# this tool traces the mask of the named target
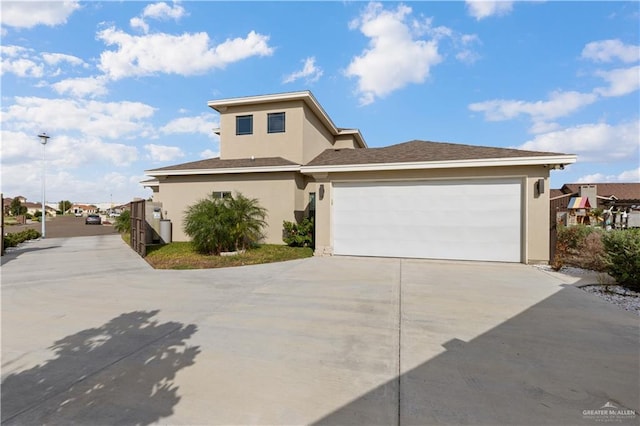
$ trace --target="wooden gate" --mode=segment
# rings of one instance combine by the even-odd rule
[[[132,249],[137,252],[140,256],[145,257],[146,255],[146,237],[145,200],[141,200],[137,201],[131,201],[130,206],[131,234],[130,243]]]

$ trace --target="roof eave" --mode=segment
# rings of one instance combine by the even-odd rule
[[[247,167],[224,168],[208,169],[187,169],[165,170],[149,170],[145,171],[145,174],[156,177],[159,176],[175,176],[198,175],[227,174],[257,173],[278,172],[291,172],[300,171],[300,165],[287,165],[285,166],[269,166]]]
[[[550,167],[557,166],[563,167],[566,165],[575,163],[577,158],[575,155],[558,155],[556,156],[544,156],[526,157],[459,160],[416,162],[351,164],[339,165],[302,166],[300,171],[305,174],[336,172],[373,171],[398,170],[435,169],[480,167],[545,165]]]

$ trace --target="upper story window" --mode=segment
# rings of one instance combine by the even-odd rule
[[[253,134],[253,115],[244,115],[242,116],[236,116],[236,135],[249,135]]]
[[[285,114],[283,111],[278,113],[268,113],[267,117],[268,119],[268,125],[267,127],[268,133],[278,133],[285,132]]]

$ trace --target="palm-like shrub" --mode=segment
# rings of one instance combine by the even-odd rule
[[[114,227],[118,233],[130,233],[131,229],[131,219],[129,210],[125,210],[119,215],[121,216],[116,217]]]
[[[250,199],[238,193],[235,198],[217,198],[212,194],[208,197],[187,208],[184,219],[184,232],[191,237],[194,247],[198,252],[210,254],[218,254],[225,251],[244,249],[264,238],[262,231],[265,225],[266,210],[260,206],[257,199]]]

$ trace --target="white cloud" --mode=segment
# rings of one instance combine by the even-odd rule
[[[616,69],[608,71],[597,71],[596,75],[601,77],[609,83],[609,87],[594,89],[594,92],[606,97],[623,96],[632,93],[640,88],[640,66],[635,66],[635,67],[620,69]]]
[[[306,84],[310,84],[316,82],[323,74],[323,70],[315,65],[315,57],[309,57],[304,60],[304,65],[302,70],[296,71],[290,74],[284,78],[283,83],[291,83],[301,78],[304,78]]]
[[[51,85],[52,88],[59,94],[69,94],[75,97],[88,97],[93,98],[105,95],[108,93],[106,86],[107,80],[103,77],[87,77],[85,78],[73,78],[60,81]]]
[[[99,68],[112,79],[118,79],[126,77],[151,75],[158,73],[185,75],[201,74],[216,68],[222,68],[231,63],[254,56],[270,56],[274,50],[268,46],[269,37],[252,31],[244,38],[229,39],[216,46],[212,46],[208,34],[204,32],[190,34],[186,33],[178,36],[162,33],[139,36],[134,36],[111,27],[98,32],[97,37],[109,46],[117,46],[117,50],[108,50],[101,53]]]
[[[45,62],[50,65],[55,65],[59,63],[67,63],[76,66],[80,66],[84,65],[86,66],[85,62],[81,59],[75,56],[65,54],[57,53],[43,53],[42,57]]]
[[[87,69],[88,65],[83,60],[75,56],[58,53],[37,53],[32,49],[22,47],[20,46],[10,45],[1,47],[0,51],[2,55],[2,65],[0,69],[0,74],[12,73],[20,77],[41,78],[47,76],[54,76],[63,72],[56,66],[63,64],[74,66],[81,66]]]
[[[591,104],[597,100],[597,95],[590,93],[583,93],[572,91],[567,92],[557,91],[551,93],[547,101],[542,101],[528,102],[516,100],[501,100],[499,99],[470,104],[469,108],[471,111],[484,113],[485,119],[489,121],[502,121],[512,119],[520,115],[529,115],[534,122],[533,131],[539,126],[545,127],[544,122],[568,115],[587,105]]]
[[[7,59],[3,58],[0,69],[0,74],[12,73],[20,77],[28,77],[39,78],[44,75],[44,67],[30,59],[23,58],[15,59]]]
[[[139,29],[143,31],[144,33],[148,33],[149,31],[149,26],[143,18],[137,17],[135,17],[130,19],[130,26],[134,29]]]
[[[161,20],[164,19],[171,19],[178,20],[186,15],[185,9],[178,4],[174,3],[173,7],[168,5],[162,1],[158,3],[154,3],[146,6],[143,12],[143,16]]]
[[[206,149],[199,154],[200,158],[207,159],[211,158],[215,158],[219,157],[220,153],[216,151],[214,151],[210,149]]]
[[[38,25],[54,26],[66,23],[70,15],[81,7],[78,1],[67,1],[4,1],[0,2],[0,21],[3,26],[7,26],[19,28],[31,28]]]
[[[501,16],[509,14],[513,8],[513,1],[500,0],[496,1],[476,0],[466,0],[466,3],[469,14],[478,21],[491,16]]]
[[[147,144],[143,146],[148,152],[148,156],[152,161],[157,162],[163,162],[170,161],[174,160],[178,158],[184,157],[184,153],[182,151],[179,147],[151,144]]]
[[[165,134],[194,133],[200,133],[209,136],[215,136],[212,129],[218,126],[217,122],[214,122],[214,115],[202,114],[201,115],[192,117],[183,117],[172,120],[164,126],[160,127],[160,131]]]
[[[178,4],[174,3],[173,7],[163,2],[153,3],[145,7],[141,16],[132,18],[130,21],[130,26],[135,29],[140,29],[145,33],[149,33],[149,26],[145,19],[146,18],[150,18],[158,20],[167,20],[169,19],[178,20],[187,14],[184,8]]]
[[[443,60],[438,52],[438,46],[435,40],[426,40],[416,39],[412,29],[424,32],[424,26],[416,23],[408,24],[407,20],[413,9],[401,4],[394,10],[384,10],[382,3],[370,3],[359,18],[351,22],[350,27],[357,28],[370,39],[368,49],[364,50],[362,54],[352,59],[345,72],[348,77],[357,77],[361,104],[370,104],[377,98],[383,97],[396,90],[402,88],[411,83],[423,83],[429,76],[430,68]]]
[[[68,170],[86,166],[92,164],[108,163],[110,167],[116,166],[120,167],[129,165],[138,159],[137,148],[119,143],[112,143],[104,142],[97,137],[75,137],[64,133],[50,138],[45,148],[46,154],[47,167],[56,170],[61,169]],[[1,134],[3,143],[1,148],[3,168],[11,165],[24,166],[34,163],[41,167],[42,151],[42,146],[36,134],[31,134],[21,131],[12,131],[2,130]],[[12,180],[13,176],[3,174],[3,180],[8,178]],[[20,179],[21,173],[14,178]]]
[[[640,46],[636,45],[628,45],[617,39],[612,39],[610,40],[605,40],[588,43],[584,48],[582,52],[582,58],[589,59],[598,62],[611,62],[616,59],[626,63],[628,63],[640,61]]]
[[[560,152],[577,154],[580,161],[589,162],[599,162],[618,161],[639,158],[639,149],[638,136],[640,132],[640,121],[636,121],[614,125],[604,123],[580,125],[540,135],[518,147],[519,149],[553,152]]]
[[[630,170],[624,171],[618,174],[613,174],[597,173],[583,176],[577,179],[576,183],[592,183],[596,182],[601,183],[621,183],[628,182],[632,183],[636,182],[640,182],[640,167]]]
[[[87,136],[116,139],[128,136],[138,136],[143,135],[151,129],[151,124],[144,120],[151,118],[154,113],[154,107],[138,102],[105,102],[77,99],[53,99],[34,97],[16,97],[13,105],[3,108],[1,118],[2,128],[7,130],[31,132],[44,130],[51,134],[58,133],[77,132]]]

